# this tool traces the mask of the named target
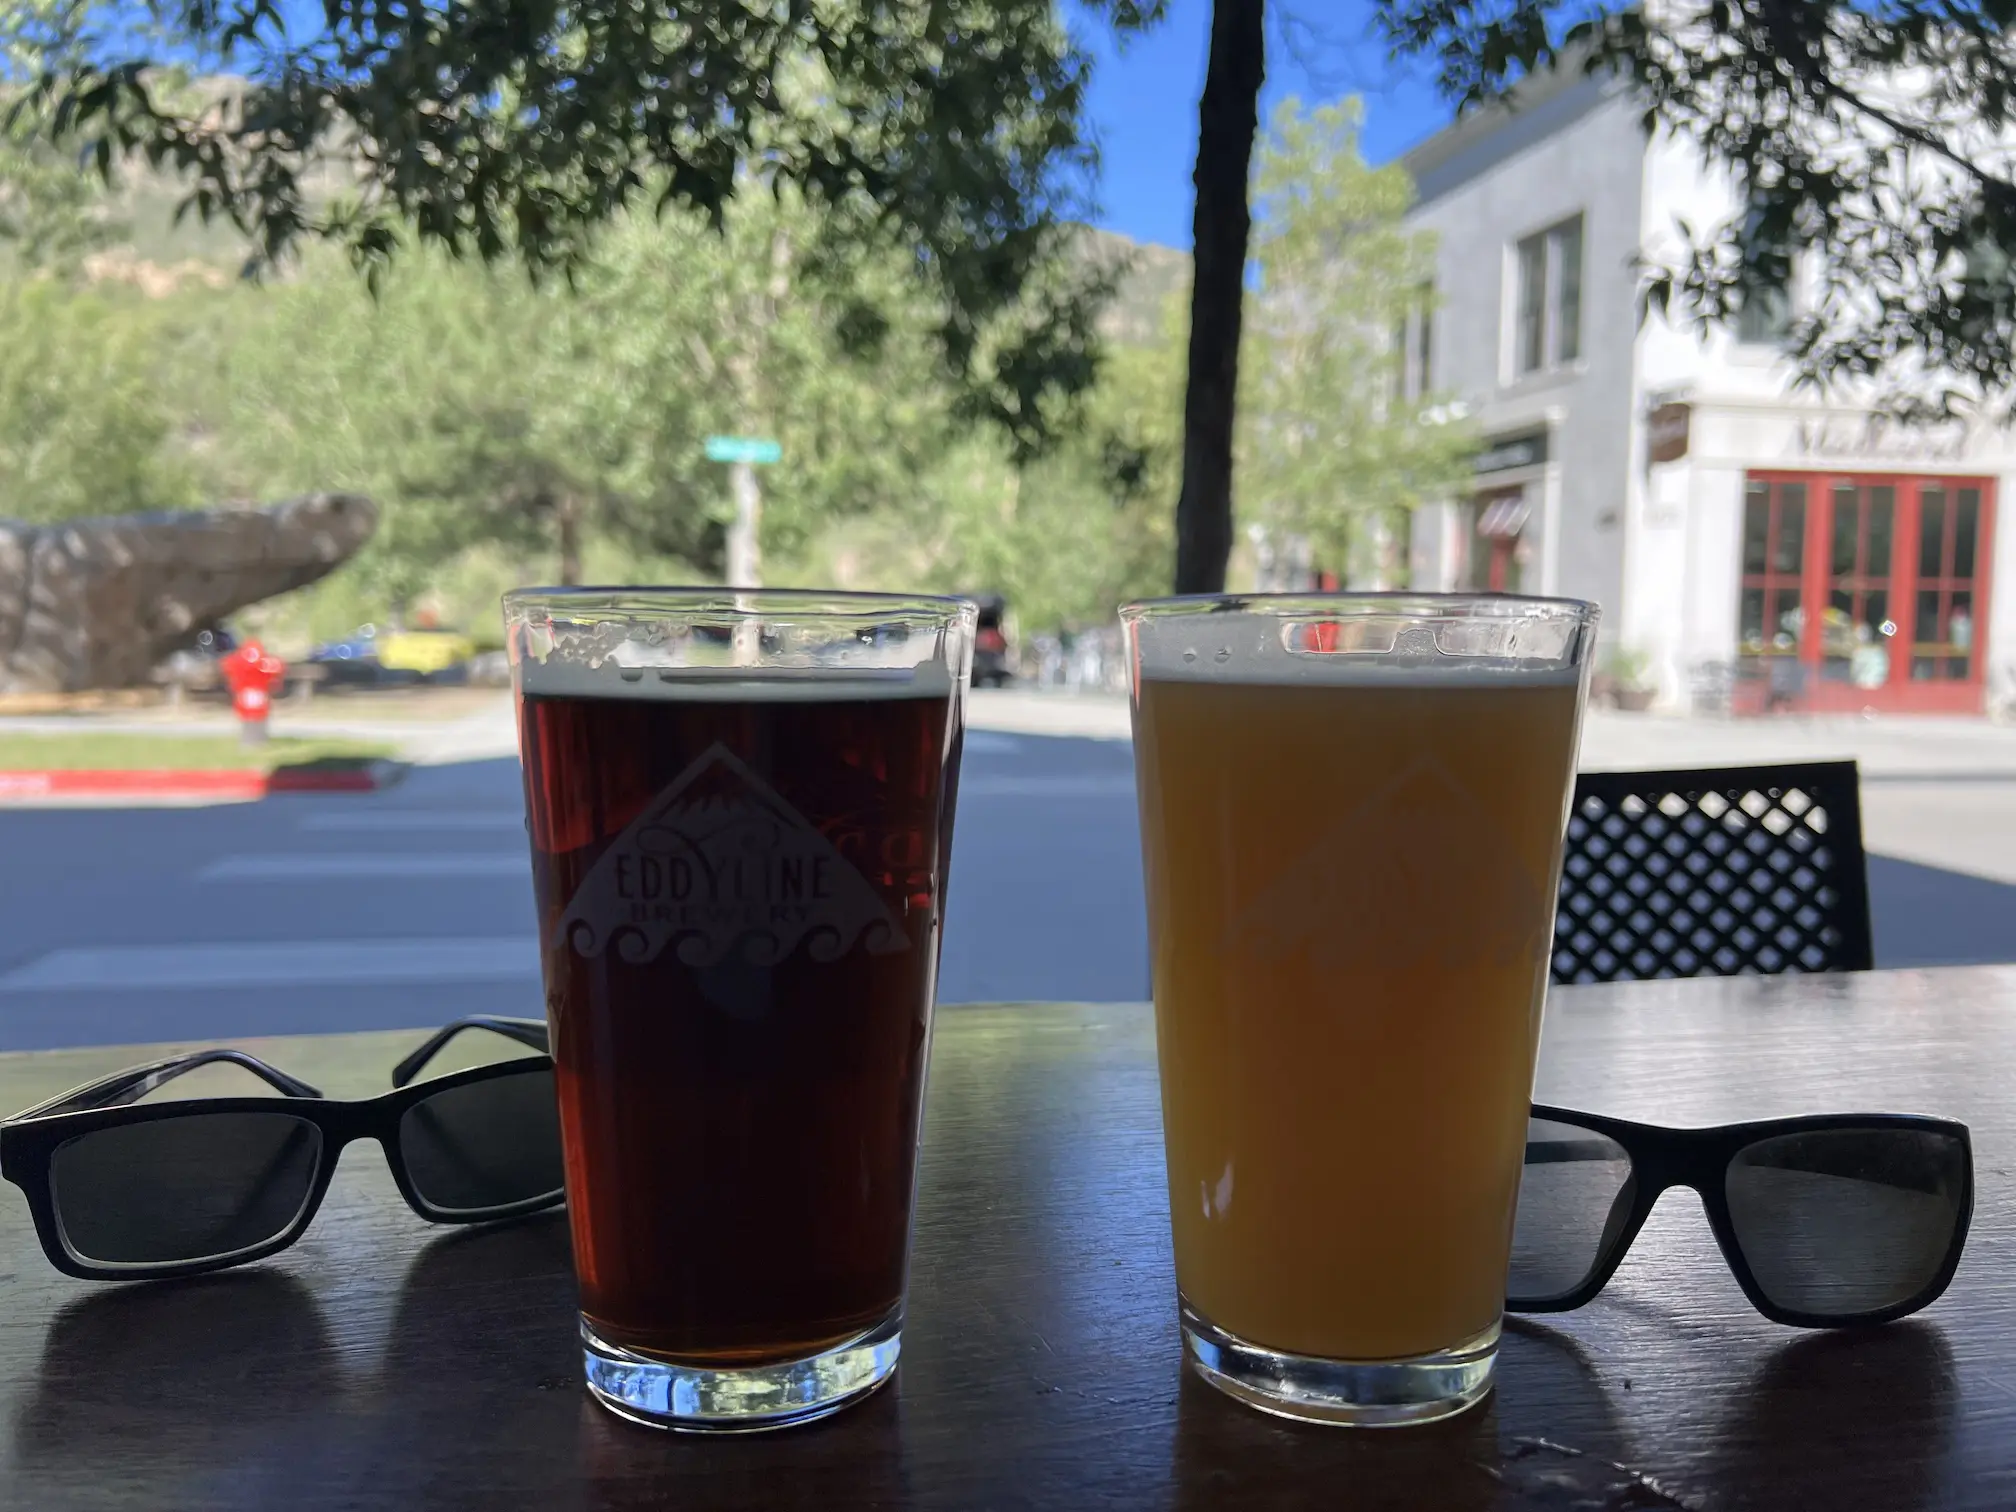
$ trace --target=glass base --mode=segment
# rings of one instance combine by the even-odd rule
[[[599,1338],[584,1317],[581,1325],[587,1386],[594,1399],[617,1415],[644,1426],[685,1431],[759,1431],[821,1419],[871,1392],[894,1372],[900,1351],[902,1314],[899,1307],[882,1325],[841,1345],[809,1357],[776,1365],[741,1368],[708,1368],[677,1365],[632,1352]]]
[[[1223,1392],[1262,1411],[1297,1420],[1366,1427],[1404,1426],[1434,1422],[1460,1413],[1482,1400],[1492,1389],[1500,1324],[1450,1349],[1408,1359],[1354,1362],[1308,1357],[1270,1349],[1245,1341],[1214,1326],[1184,1302],[1180,1312],[1185,1351],[1198,1375]]]

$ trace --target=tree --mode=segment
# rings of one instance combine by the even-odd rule
[[[1205,593],[1222,591],[1232,543],[1234,440],[1249,228],[1248,183],[1264,68],[1264,0],[1215,0],[1194,175],[1193,276],[1182,476],[1176,512],[1176,592]]]
[[[326,253],[305,257],[293,277],[189,306],[186,393],[217,390],[203,418],[221,492],[261,494],[338,486],[370,494],[384,506],[383,526],[354,569],[388,602],[411,601],[450,560],[478,545],[519,553],[562,582],[578,582],[589,545],[599,540],[654,559],[676,558],[697,575],[719,575],[731,516],[720,467],[703,459],[705,436],[749,424],[782,441],[784,461],[769,472],[763,545],[787,556],[832,522],[914,493],[914,478],[959,425],[945,395],[932,339],[933,310],[897,248],[848,242],[849,260],[824,244],[821,217],[788,187],[771,196],[745,196],[725,208],[719,232],[687,213],[618,219],[571,281],[528,288],[518,276],[419,248],[402,254],[373,299]],[[845,317],[865,293],[888,315],[873,331],[854,330]]]
[[[1720,226],[1689,228],[1684,252],[1647,270],[1646,296],[1655,309],[1679,305],[1701,323],[1730,321],[1746,302],[1783,286],[1797,248],[1811,249],[1817,275],[1807,310],[1791,326],[1788,352],[1807,382],[1882,377],[1885,402],[1908,416],[1954,415],[2002,401],[2016,388],[2016,285],[2010,277],[2016,222],[2016,5],[2004,0],[1706,0],[1666,5],[1527,0],[1375,0],[1379,22],[1398,53],[1437,57],[1443,89],[1465,109],[1496,100],[1537,69],[1582,68],[1628,78],[1644,105],[1646,122],[1685,134],[1734,179],[1740,211]]]
[[[70,291],[46,277],[22,281],[0,280],[0,493],[0,518],[47,522],[79,517],[193,505],[192,479],[172,451],[174,421],[165,401],[159,312],[136,298]]]
[[[119,230],[103,185],[87,176],[44,136],[48,122],[39,111],[0,115],[0,242],[19,264],[31,269],[70,270],[85,252],[106,244]],[[17,92],[46,70],[82,61],[97,0],[10,0],[0,8],[0,86]]]
[[[918,479],[907,508],[889,513],[885,524],[914,545],[883,585],[929,582],[953,592],[1000,591],[1026,631],[1109,623],[1117,602],[1166,591],[1171,553],[1171,517],[1166,505],[1180,468],[1184,337],[1173,320],[1158,341],[1111,348],[1080,427],[1043,457],[1017,465],[997,440],[983,434],[960,441]]]
[[[27,104],[107,167],[132,150],[190,177],[189,203],[201,216],[228,216],[272,263],[308,240],[333,239],[375,272],[409,239],[492,260],[515,256],[536,270],[581,268],[596,229],[633,207],[678,208],[720,220],[737,197],[786,187],[869,241],[899,240],[937,305],[935,338],[970,412],[996,421],[1027,448],[1053,429],[1059,397],[1082,391],[1093,377],[1091,313],[1104,293],[1097,280],[1057,277],[1067,226],[1093,158],[1078,121],[1089,65],[1050,0],[792,0],[784,5],[702,0],[672,8],[619,1],[469,0],[452,6],[385,6],[377,0],[324,0],[320,31],[292,35],[276,0],[175,0],[159,8],[181,40],[233,80],[194,99],[159,89],[153,66],[166,52],[110,37],[82,61],[47,71]],[[1084,0],[1124,34],[1159,17],[1165,0]],[[343,194],[317,188],[332,172]]]
[[[1278,107],[1256,168],[1259,285],[1249,326],[1250,360],[1242,404],[1241,491],[1272,531],[1308,541],[1320,561],[1342,568],[1352,558],[1364,525],[1388,531],[1417,505],[1449,497],[1466,481],[1473,439],[1444,396],[1407,385],[1405,355],[1408,321],[1426,318],[1434,267],[1433,234],[1409,231],[1402,222],[1413,195],[1411,181],[1398,165],[1370,169],[1358,149],[1362,110],[1356,99],[1308,111],[1291,98]],[[1395,577],[1392,562],[1375,564],[1382,583]]]

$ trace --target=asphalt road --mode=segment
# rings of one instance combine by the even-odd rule
[[[0,810],[0,1050],[428,1025],[470,1012],[537,1014],[541,1009],[517,767],[506,760],[419,769],[387,794],[289,798],[200,809]],[[970,737],[958,825],[941,983],[941,1000],[1137,999],[1149,990],[1129,749],[1125,743],[978,732]],[[1879,965],[1907,965],[2016,959],[2016,886],[1875,856],[1870,866]]]

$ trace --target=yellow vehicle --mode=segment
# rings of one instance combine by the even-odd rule
[[[382,632],[376,639],[376,656],[381,667],[390,671],[409,672],[424,676],[435,675],[468,662],[476,653],[472,638],[457,632],[433,629]]]

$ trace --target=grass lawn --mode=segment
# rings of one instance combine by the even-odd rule
[[[352,763],[392,755],[388,746],[352,740],[275,738],[260,746],[245,746],[234,736],[182,736],[108,732],[18,733],[0,733],[0,770],[125,770],[148,769],[262,770],[317,762]]]

